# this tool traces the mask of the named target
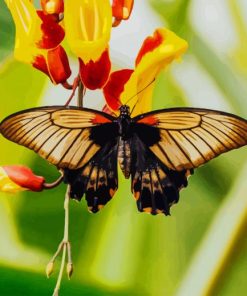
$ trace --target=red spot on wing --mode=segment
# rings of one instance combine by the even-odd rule
[[[154,117],[156,116],[149,115],[151,116],[147,116],[137,121],[137,123],[140,123],[149,125],[153,126],[158,124],[158,120]]]
[[[111,120],[99,114],[95,114],[95,116],[93,120],[92,118],[92,123],[94,124],[98,124],[111,123]]]

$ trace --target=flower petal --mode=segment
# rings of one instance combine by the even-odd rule
[[[74,0],[72,1],[65,1],[64,16],[66,36],[71,49],[75,55],[81,59],[86,64],[92,60],[97,61],[108,46],[108,44],[110,37],[112,18],[110,0]]]
[[[47,14],[56,14],[63,13],[64,9],[64,1],[62,0],[41,0],[41,4],[43,11]]]
[[[89,89],[94,90],[98,88],[102,88],[105,84],[108,78],[111,68],[111,62],[110,62],[108,49],[106,49],[102,54],[100,58],[95,62],[91,60],[87,63],[86,64],[82,61],[84,60],[79,59],[80,67],[80,76],[83,83],[85,87]]]
[[[113,0],[112,3],[112,14],[115,18],[117,20],[126,20],[129,18],[132,11],[133,6],[134,2],[134,0]]]
[[[46,49],[50,49],[54,48],[60,44],[63,41],[65,34],[64,30],[61,25],[58,24],[55,17],[52,15],[47,15],[42,12],[44,11],[37,11],[37,13],[39,17],[42,21],[40,28],[42,32],[42,36],[40,41],[36,44],[39,48]]]
[[[34,175],[32,171],[28,168],[24,166],[16,165],[11,165],[9,166],[4,166],[0,167],[0,190],[6,192],[11,192],[13,193],[25,190],[36,191],[40,191],[43,189],[43,185],[45,181],[43,177]]]
[[[64,81],[71,75],[66,54],[61,46],[59,46],[63,39],[65,34],[63,28],[58,24],[54,15],[47,15],[40,11],[36,11],[30,0],[5,0],[10,10],[14,20],[16,28],[15,50],[14,53],[16,59],[18,60],[32,65],[46,74],[51,78],[52,82],[56,84]]]
[[[123,92],[125,83],[129,80],[130,77],[133,72],[133,70],[128,69],[124,69],[122,70],[116,71],[111,74],[109,79],[106,85],[103,90],[106,102],[109,108],[114,111],[118,111],[119,107],[121,106],[120,95]]]
[[[161,70],[167,67],[174,59],[178,59],[186,50],[188,46],[187,42],[179,37],[175,33],[163,28],[155,30],[153,37],[149,37],[145,40],[136,60],[136,67],[128,82],[124,85],[124,90],[120,97],[121,103],[124,104],[136,94],[136,95],[128,104],[131,110],[135,106],[134,112],[131,114],[134,116],[138,114],[147,112],[151,110],[152,102],[152,94],[154,86],[153,82]]]
[[[62,46],[58,45],[56,48],[48,50],[43,52],[43,54],[37,56],[32,64],[34,68],[35,68],[41,71],[50,77],[51,81],[55,84],[63,83],[69,78],[71,74],[71,70],[69,64],[68,58],[66,53]]]
[[[42,22],[40,18],[39,18],[33,5],[29,0],[5,0],[7,5],[10,10],[15,23],[16,30],[15,47],[14,54],[16,59],[23,62],[30,63],[33,59],[37,52],[38,51],[36,46],[42,39],[42,32],[40,28]]]

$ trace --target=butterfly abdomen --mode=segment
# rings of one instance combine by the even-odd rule
[[[121,169],[125,177],[125,178],[129,178],[130,174],[131,162],[131,149],[129,140],[123,140],[123,138],[121,137],[119,137],[118,152],[118,161]]]

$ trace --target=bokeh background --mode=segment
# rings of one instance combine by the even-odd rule
[[[88,213],[84,200],[80,203],[71,202],[70,238],[72,243],[75,272],[70,282],[64,277],[60,295],[115,295],[128,296],[143,295],[189,296],[212,295],[247,295],[246,275],[247,269],[247,149],[243,148],[223,155],[197,170],[189,181],[189,187],[181,192],[180,202],[171,209],[172,217],[152,216],[138,212],[130,191],[130,182],[119,174],[120,184],[118,192],[114,198],[102,211],[95,215]],[[131,66],[143,39],[159,26],[166,26],[187,40],[190,46],[181,63],[176,63],[159,76],[153,99],[153,109],[178,106],[190,106],[211,108],[231,112],[247,118],[247,4],[245,0],[151,0],[136,0],[131,20],[114,29],[111,43],[112,57],[115,68]],[[61,185],[56,189],[40,193],[24,193],[16,195],[0,194],[0,295],[51,295],[56,279],[56,273],[48,280],[45,276],[44,269],[62,237],[64,216],[63,205],[65,186]],[[11,17],[3,1],[0,1],[0,119],[20,109],[43,105],[63,104],[69,94],[59,86],[54,87],[46,77],[32,68],[13,60],[14,28]],[[33,152],[0,138],[0,164],[25,164],[51,181],[58,175],[56,169],[37,156]],[[104,100],[95,92],[87,95],[85,106],[101,109]],[[76,65],[75,57],[71,56],[72,62]]]

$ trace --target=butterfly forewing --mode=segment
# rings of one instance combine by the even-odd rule
[[[92,137],[93,132],[92,130],[100,125],[111,124],[114,118],[106,114],[92,110],[69,107],[69,108],[59,106],[55,107],[46,107],[30,109],[10,116],[3,121],[0,126],[1,133],[8,139],[33,150],[41,156],[59,168],[77,169],[85,165],[99,150],[103,146],[102,140]]]
[[[204,109],[188,108],[176,108],[161,110],[144,114],[133,119],[134,123],[155,127],[159,130],[159,140],[155,143],[148,145],[151,151],[170,169],[179,171],[198,167],[222,153],[238,148],[247,144],[247,121],[237,116],[222,112]]]

